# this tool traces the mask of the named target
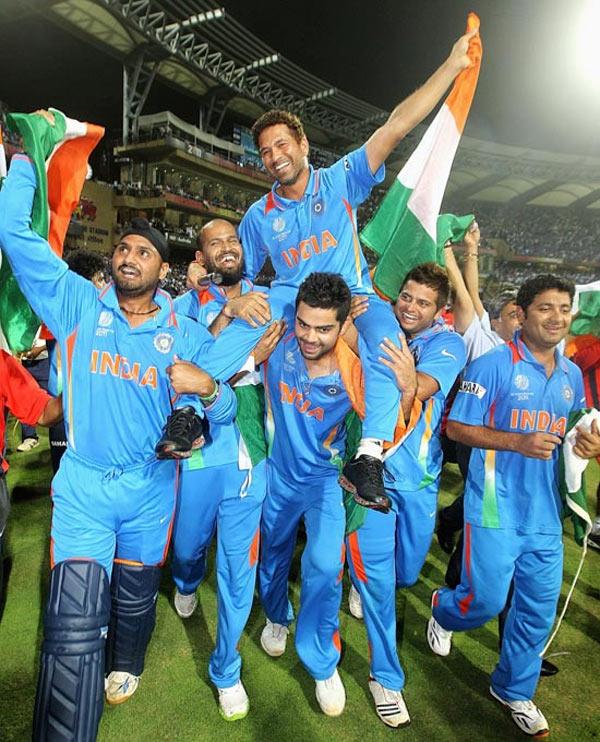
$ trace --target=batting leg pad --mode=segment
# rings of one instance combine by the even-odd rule
[[[104,658],[110,606],[110,589],[107,573],[101,565],[94,561],[68,560],[55,565],[51,574],[49,597],[44,617],[44,632],[35,706],[33,738],[36,742],[86,742],[95,740],[103,708],[104,690]]]
[[[124,671],[139,676],[143,673],[145,653],[155,625],[156,613],[156,603],[160,578],[160,569],[154,566],[130,565],[116,562],[113,569],[111,585],[111,595],[112,599],[109,631],[107,645],[106,671]]]

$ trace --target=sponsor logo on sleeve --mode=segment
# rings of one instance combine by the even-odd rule
[[[460,392],[468,394],[472,394],[476,396],[480,399],[484,397],[487,392],[487,389],[481,385],[473,381],[463,380],[460,385],[459,390]]]

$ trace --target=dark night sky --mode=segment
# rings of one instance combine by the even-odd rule
[[[304,0],[299,4],[278,0],[222,0],[227,11],[283,55],[341,89],[389,110],[416,87],[440,64],[463,29],[468,10],[473,7],[481,16],[484,45],[484,63],[467,133],[493,141],[585,154],[600,154],[599,116],[600,112],[600,86],[591,88],[578,79],[573,62],[576,49],[573,19],[587,0],[477,0],[473,5],[462,0],[328,0]],[[120,125],[122,79],[121,64],[36,14],[25,18],[0,22],[0,57],[3,73],[0,96],[14,111],[53,105],[75,116],[109,125],[115,135]],[[191,122],[197,119],[196,102],[158,83],[145,109],[149,112],[169,108]]]

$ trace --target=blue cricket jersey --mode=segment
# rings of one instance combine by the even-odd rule
[[[338,370],[327,376],[310,378],[294,333],[289,333],[278,345],[262,368],[265,387],[266,406],[265,410],[269,465],[274,466],[282,476],[301,486],[303,482],[339,474],[343,465],[346,438],[345,417],[352,407]]]
[[[486,353],[468,365],[448,419],[469,425],[486,426],[500,430],[520,433],[545,432],[564,437],[570,412],[585,407],[582,375],[579,368],[556,350],[555,369],[548,379],[543,365],[534,358],[517,331],[513,340]],[[561,502],[558,487],[558,465],[559,451],[557,447],[551,460],[528,458],[517,452],[474,448],[471,455],[465,494],[465,521],[477,526],[515,529],[522,533],[562,533]]]
[[[0,195],[0,239],[3,252],[8,256],[17,282],[36,313],[48,326],[60,346],[64,414],[69,445],[79,455],[100,466],[114,467],[136,465],[154,456],[154,448],[173,405],[192,404],[214,424],[231,422],[236,412],[235,394],[222,383],[217,401],[202,411],[197,397],[178,398],[169,384],[166,370],[176,356],[202,366],[213,340],[207,330],[186,317],[176,315],[172,298],[159,289],[154,298],[161,309],[139,327],[131,328],[120,308],[114,286],[110,283],[100,294],[91,282],[69,270],[67,264],[55,255],[46,241],[30,229],[31,206],[36,185],[35,171],[27,157],[15,156]],[[219,369],[206,368],[214,376],[219,377]]]
[[[412,491],[426,487],[440,477],[443,457],[441,447],[440,430],[447,397],[466,362],[466,349],[462,338],[445,324],[442,319],[438,319],[431,326],[408,340],[408,345],[415,359],[416,370],[429,375],[437,381],[440,388],[431,398],[424,403],[421,415],[414,428],[398,446],[388,452],[385,458],[385,475],[386,485],[397,489]]]
[[[228,425],[213,426],[210,431],[210,441],[203,447],[193,452],[192,456],[182,462],[182,470],[192,470],[234,463],[243,469],[251,468],[251,462],[236,424],[232,423]],[[191,290],[176,298],[174,302],[176,312],[194,320],[204,327],[209,327],[227,302],[227,296],[221,287],[212,284],[203,290]],[[255,290],[260,291],[269,291],[263,287],[256,287],[247,279],[243,279],[241,283],[241,291],[242,295]]]
[[[337,273],[345,280],[353,293],[372,293],[372,287],[367,265],[359,242],[355,210],[368,196],[372,188],[383,180],[385,173],[383,164],[374,175],[370,171],[365,146],[351,152],[329,167],[315,170],[310,166],[310,177],[303,197],[299,201],[282,198],[276,191],[278,183],[274,183],[273,189],[249,208],[241,222],[239,232],[244,252],[246,271],[250,278],[254,278],[269,255],[277,275],[272,286],[282,285],[296,289],[309,274],[316,271]]]

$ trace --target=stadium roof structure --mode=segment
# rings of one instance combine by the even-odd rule
[[[213,0],[50,0],[31,2],[8,0],[0,11],[0,19],[16,8],[42,10],[48,19],[62,25],[122,61],[124,73],[123,98],[123,140],[136,133],[149,91],[157,76],[196,98],[204,114],[202,127],[217,135],[226,110],[253,119],[272,106],[297,111],[305,124],[309,138],[319,146],[341,152],[366,139],[389,113],[354,97],[306,71],[255,36]],[[594,211],[600,209],[600,158],[574,156],[497,144],[463,136],[447,189],[448,202],[482,201],[514,207],[528,204]],[[425,127],[419,127],[402,142],[388,163],[389,178],[399,170],[420,139]]]

